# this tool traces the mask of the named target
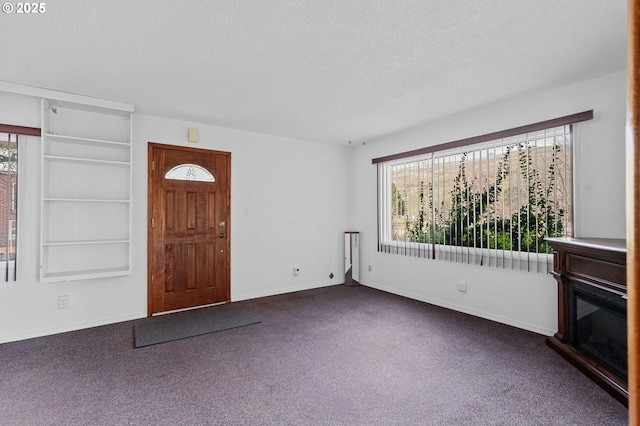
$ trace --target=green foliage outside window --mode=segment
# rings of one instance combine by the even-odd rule
[[[449,196],[438,205],[434,205],[434,189],[431,183],[420,182],[417,214],[409,220],[405,198],[399,195],[396,186],[392,185],[393,215],[405,217],[405,239],[410,242],[444,244],[456,246],[486,248],[539,253],[552,253],[551,249],[543,239],[547,237],[559,237],[564,235],[565,210],[556,198],[556,166],[561,148],[558,144],[551,147],[551,159],[541,172],[537,169],[534,159],[536,148],[519,144],[517,151],[517,168],[527,201],[518,202],[516,212],[499,209],[503,194],[514,192],[513,188],[505,185],[511,175],[513,149],[515,145],[506,148],[498,164],[494,179],[481,185],[476,178],[469,179],[466,171],[469,152],[462,154]]]

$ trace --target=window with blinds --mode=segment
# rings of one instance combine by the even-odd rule
[[[16,280],[16,259],[17,237],[17,193],[18,153],[18,135],[6,133],[0,133],[0,265],[3,269],[1,272],[5,281]]]
[[[378,167],[378,250],[384,252],[495,267],[546,272],[552,267],[552,251],[545,241],[546,237],[571,237],[573,229],[573,144],[575,123],[592,118],[593,111],[583,113],[496,133],[373,160]]]
[[[0,277],[0,281],[8,282],[18,280],[18,224],[20,216],[25,214],[19,212],[20,206],[18,198],[19,174],[23,174],[26,170],[19,170],[18,152],[20,147],[25,141],[26,136],[40,137],[41,132],[40,128],[27,127],[12,125],[0,124]]]

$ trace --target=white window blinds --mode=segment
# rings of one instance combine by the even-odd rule
[[[545,241],[546,237],[570,237],[573,229],[573,157],[572,153],[573,123],[592,118],[592,110],[584,113],[497,133],[374,160],[378,167],[378,183],[379,251],[384,252],[495,267],[545,272],[551,267],[552,251]]]

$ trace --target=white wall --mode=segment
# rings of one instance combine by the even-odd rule
[[[343,283],[342,260],[342,237],[347,225],[347,181],[349,148],[309,142],[134,114],[133,164],[132,275],[124,277],[44,284],[38,281],[40,138],[31,138],[21,151],[20,212],[18,252],[19,266],[18,282],[0,283],[0,343],[143,317],[147,314],[147,247],[147,141],[227,151],[232,153],[231,204],[231,296],[233,301],[334,284]],[[39,127],[39,98],[0,92],[0,123]],[[198,128],[201,142],[197,145],[186,142],[188,126]],[[70,308],[57,309],[58,295],[70,295]],[[293,265],[301,267],[301,274],[294,278],[292,271]]]
[[[40,137],[28,137],[20,147],[19,156],[19,191],[18,244],[18,281],[5,283],[3,278],[0,282],[0,342],[10,341],[120,321],[140,317],[144,310],[146,291],[140,284],[145,281],[137,264],[133,275],[111,280],[101,279],[51,284],[39,283],[39,272],[40,203],[39,198],[40,172]],[[0,92],[0,123],[40,127],[40,98]],[[71,308],[57,310],[57,299],[59,295],[69,295]]]
[[[146,197],[146,181],[147,141],[218,150],[231,152],[231,296],[234,301],[343,282],[343,232],[347,230],[347,177],[350,148],[309,142],[141,115],[135,117],[134,153],[135,163],[145,165],[136,169],[134,189],[139,188],[141,193],[133,197]],[[188,126],[198,128],[200,142],[196,144],[186,142]],[[134,222],[144,224],[146,219],[146,202],[144,209],[138,208]],[[147,262],[142,250],[136,250],[136,264]],[[293,266],[301,267],[301,275],[293,277]],[[335,278],[328,278],[331,272]]]
[[[370,286],[546,334],[556,332],[556,283],[548,275],[500,270],[376,253],[376,167],[370,163],[372,158],[505,129],[591,109],[595,110],[595,119],[579,126],[576,209],[579,213],[577,236],[624,238],[624,144],[626,73],[620,72],[605,77],[515,99],[438,120],[402,133],[348,148],[134,114],[132,275],[127,277],[48,284],[38,283],[39,194],[39,138],[32,138],[20,161],[27,178],[20,182],[19,282],[0,284],[0,343],[146,316],[147,146],[148,141],[229,151],[232,155],[231,256],[231,300],[240,300],[343,282],[343,233],[347,230],[361,231],[361,283]],[[39,126],[39,99],[0,92],[0,122],[29,126]],[[198,127],[201,143],[194,145],[186,142],[187,127]],[[70,308],[57,310],[57,296],[70,295]],[[468,293],[457,293],[456,284],[460,278],[468,282]],[[301,268],[300,276],[292,277],[293,265]]]
[[[622,71],[596,79],[513,99],[431,122],[357,147],[352,154],[352,175],[353,189],[350,196],[349,219],[351,227],[362,232],[361,283],[395,293],[548,335],[557,331],[557,297],[555,280],[546,274],[510,271],[378,253],[376,235],[376,167],[370,162],[374,158],[493,132],[593,109],[594,119],[579,125],[576,147],[576,236],[591,237],[625,238],[625,151],[626,72]],[[455,289],[458,280],[468,281],[468,292],[462,293]]]

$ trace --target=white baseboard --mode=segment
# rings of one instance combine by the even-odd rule
[[[259,292],[237,295],[232,295],[232,302],[247,300],[283,294],[313,289],[318,288],[326,287],[334,285],[340,285],[343,283],[337,283],[334,281],[329,281],[331,282],[318,283],[306,285],[283,288],[263,292]]]
[[[547,336],[552,336],[557,330],[543,328],[533,324],[526,323],[509,318],[434,299],[429,298],[370,282],[361,282],[359,284],[390,293],[464,313],[512,326]],[[147,317],[147,312],[110,318],[89,322],[72,324],[10,335],[0,336],[0,344],[72,331],[143,318]],[[331,281],[320,283],[290,287],[260,292],[237,295],[232,296],[232,302],[247,300],[325,287],[343,284]]]
[[[3,336],[0,336],[0,344],[40,337],[84,329],[106,325],[132,320],[143,318],[147,316],[146,312],[142,313],[110,318],[89,322],[64,325],[64,326],[48,328],[29,332]]]
[[[0,344],[40,337],[95,327],[126,321],[144,318],[147,317],[147,311],[136,314],[109,318],[96,321],[92,321],[72,324],[68,324],[63,326],[47,328],[38,330],[0,336]],[[284,288],[262,292],[250,293],[232,297],[232,302],[246,300],[299,291],[307,290],[341,284],[334,281]]]
[[[523,322],[510,318],[504,317],[487,312],[481,311],[439,300],[433,299],[426,297],[395,289],[369,282],[368,283],[360,282],[360,284],[383,291],[416,300],[445,308],[486,319],[500,323],[529,331],[546,336],[553,336],[557,330],[547,329],[536,325]]]

